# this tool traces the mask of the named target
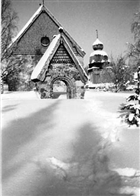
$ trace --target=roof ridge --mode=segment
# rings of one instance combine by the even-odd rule
[[[37,10],[27,22],[24,26],[19,32],[15,38],[13,38],[12,42],[10,44],[7,49],[9,49],[13,44],[19,40],[24,33],[26,33],[26,32],[28,29],[37,18],[41,13],[41,12],[45,10],[46,14],[48,14],[49,17],[55,22],[58,27],[61,27],[62,26],[57,20],[54,16],[45,5],[41,5]],[[74,42],[74,46],[75,44],[79,50],[80,53],[83,57],[86,53],[84,51],[77,43],[69,34],[64,28],[64,32],[69,39],[70,39],[73,44]]]
[[[13,43],[18,39],[20,39],[20,36],[24,33],[31,23],[32,22],[35,20],[42,10],[43,7],[44,9],[44,7],[42,4],[37,10],[31,17],[24,26],[19,32],[15,38],[13,39],[12,43]]]
[[[34,70],[32,74],[31,79],[35,81],[38,80],[40,80],[40,77],[42,81],[45,78],[42,78],[42,73],[43,75],[42,71],[44,71],[44,67],[46,63],[48,65],[58,48],[60,44],[60,40],[63,39],[64,43],[63,41],[64,46],[69,54],[76,65],[77,65],[77,63],[79,68],[80,67],[80,71],[77,67],[77,69],[81,72],[82,78],[80,78],[84,81],[85,76],[87,79],[87,75],[79,60],[78,59],[71,48],[64,34],[58,34],[52,41],[49,46],[45,53],[44,54],[39,61]],[[84,73],[84,77],[83,75]],[[47,67],[46,68],[47,70]]]
[[[79,60],[74,53],[69,44],[65,38],[66,37],[62,34],[61,36],[63,36],[63,38],[67,44],[69,48],[69,49],[76,60],[80,66],[81,69],[85,76],[87,76],[87,75],[84,69]]]

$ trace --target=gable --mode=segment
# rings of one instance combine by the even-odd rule
[[[65,40],[65,36],[62,32],[54,38],[42,57],[36,66],[32,74],[31,79],[31,80],[35,82],[38,81],[44,81],[45,77],[46,77],[46,73],[48,70],[50,64],[52,64],[52,62],[57,65],[68,65],[68,64],[72,66],[74,65],[75,68],[79,71],[81,79],[84,83],[86,82],[88,78],[86,73],[70,46],[66,39]],[[65,62],[67,63],[64,63]],[[68,63],[69,62],[71,63]]]
[[[41,43],[41,39],[45,36],[49,38],[50,42],[52,41],[54,35],[59,34],[58,27],[45,12],[42,12],[24,33],[23,33],[21,38],[17,41],[17,49],[12,53],[17,55],[20,54],[25,55],[29,54],[32,55],[36,55],[37,53],[44,54],[45,50],[46,52],[47,47],[43,46]]]
[[[45,50],[46,52],[47,47],[42,46],[41,42],[41,38],[45,36],[49,38],[50,42],[52,41],[53,37],[53,36],[58,34],[59,30],[58,30],[61,25],[54,17],[44,5],[41,5],[39,8],[19,33],[12,43],[10,45],[8,48],[8,50],[13,52],[14,55],[33,55],[40,54],[38,55],[44,54]],[[85,53],[80,47],[73,39],[68,33],[65,29],[64,32],[66,38],[74,52],[76,56],[79,56],[84,57]]]
[[[71,57],[67,51],[63,44],[60,44],[52,59],[50,63],[53,64],[59,63],[57,64],[61,63],[60,64],[62,63],[63,64],[71,63],[69,64],[74,64],[74,63]]]

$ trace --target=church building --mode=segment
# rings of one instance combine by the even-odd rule
[[[31,77],[30,79],[34,82],[37,89],[39,93],[41,98],[53,98],[53,86],[56,81],[62,81],[66,86],[67,98],[83,98],[83,90],[86,83],[88,79],[88,77],[84,69],[84,61],[83,61],[85,54],[83,50],[70,35],[55,18],[51,12],[47,9],[43,3],[33,15],[26,24],[23,28],[18,34],[9,46],[7,50],[10,54],[20,56],[18,55],[26,56],[30,56],[34,59],[38,59],[32,71]]]

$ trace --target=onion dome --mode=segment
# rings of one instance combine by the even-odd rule
[[[94,42],[92,46],[93,48],[93,50],[102,50],[103,48],[103,43],[97,38],[95,42]]]
[[[95,63],[104,63],[108,61],[108,56],[106,52],[102,50],[97,50],[93,51],[90,55],[90,63],[89,61],[90,64]]]
[[[104,51],[103,50],[103,44],[98,38],[98,31],[96,30],[97,35],[97,39],[95,41],[92,46],[94,51],[90,54],[89,63],[90,65],[95,66],[93,65],[97,66],[97,64],[102,64],[106,62],[108,62],[108,56],[106,52]]]

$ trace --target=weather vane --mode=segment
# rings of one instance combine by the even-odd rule
[[[96,35],[98,39],[98,30],[96,30]]]

